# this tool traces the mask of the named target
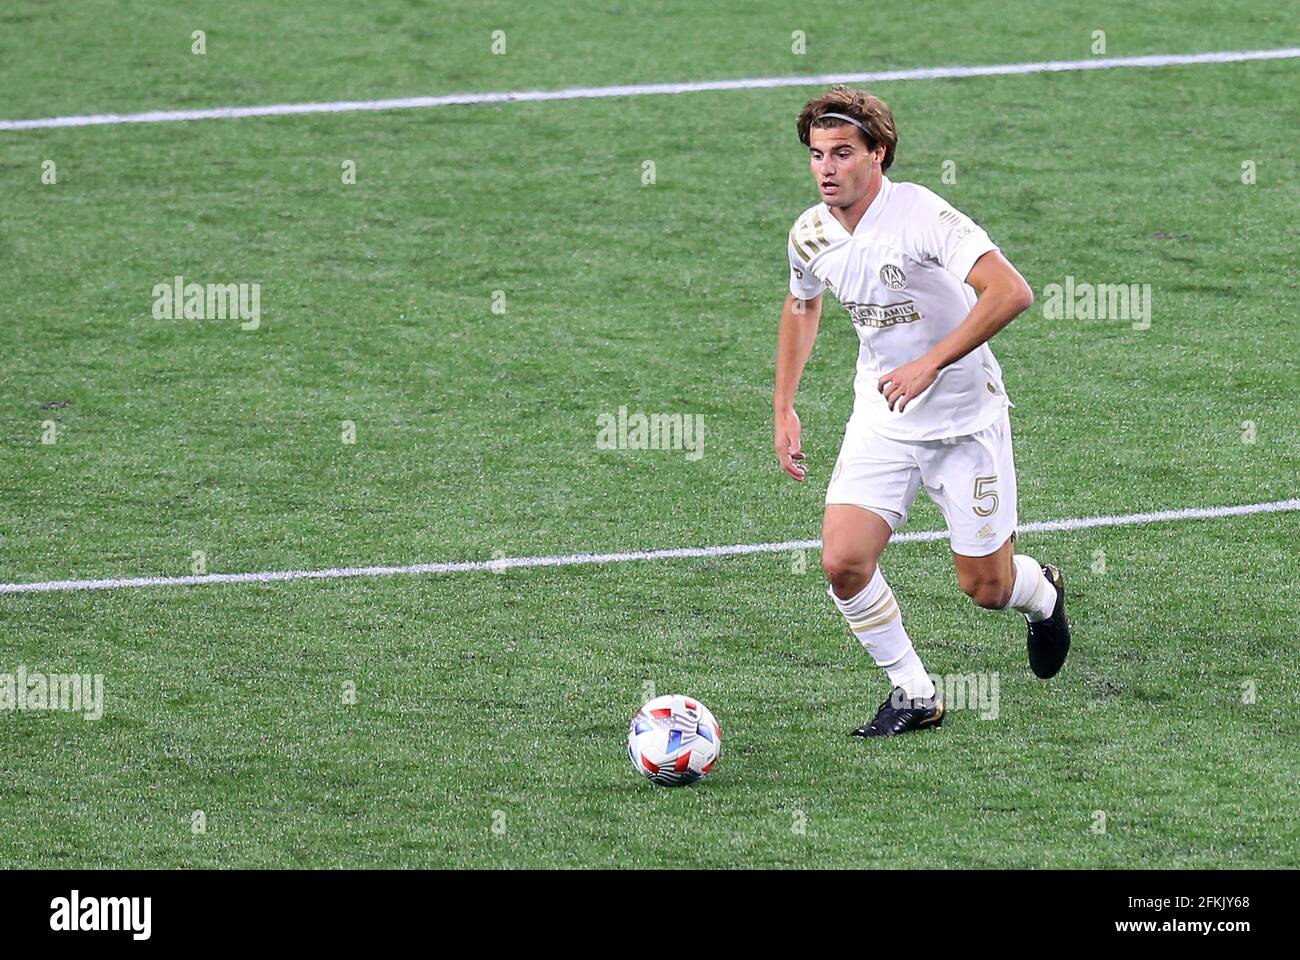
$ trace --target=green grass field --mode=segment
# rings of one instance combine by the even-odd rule
[[[1063,567],[1070,584],[1076,646],[1062,675],[1044,684],[1027,671],[1021,620],[976,609],[957,588],[945,542],[895,544],[883,564],[930,670],[999,676],[997,719],[955,710],[940,732],[866,744],[846,737],[888,690],[826,597],[816,552],[441,575],[0,595],[0,669],[105,675],[103,720],[57,711],[0,711],[0,867],[1300,867],[1296,512],[1024,535],[1024,550]],[[212,574],[800,540],[819,536],[822,497],[851,403],[856,335],[830,298],[799,401],[811,482],[784,479],[770,450],[773,359],[789,225],[816,197],[792,119],[818,86],[433,109],[0,132],[0,297],[0,583],[190,574],[198,550]],[[1023,522],[1272,501],[1300,496],[1295,250],[1300,248],[1300,60],[877,84],[902,133],[892,178],[927,184],[982,223],[1039,294],[1039,303],[993,341],[1011,393]],[[1300,34],[1275,4],[1093,5],[976,2],[955,7],[830,3],[809,14],[766,0],[741,17],[683,2],[650,6],[313,2],[295,11],[259,0],[165,12],[137,2],[11,3],[0,17],[0,118],[1089,58],[1093,30],[1106,30],[1108,57],[1297,46]],[[623,743],[647,685],[700,697],[721,720],[726,744],[716,772],[695,788],[664,791],[633,773]],[[199,283],[260,283],[262,323],[154,319],[152,287],[178,274]],[[597,417],[619,409],[704,415],[705,453],[596,449]],[[1152,324],[1046,318],[1041,290],[1069,275],[1082,282],[1151,284]],[[907,529],[938,530],[942,518],[922,497]],[[192,30],[207,30],[207,54],[191,54]],[[507,53],[490,54],[494,29],[506,30]],[[797,29],[808,31],[808,53],[789,52]]]

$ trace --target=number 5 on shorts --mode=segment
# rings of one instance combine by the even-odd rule
[[[972,510],[977,516],[988,517],[997,512],[999,505],[999,496],[992,488],[997,483],[997,475],[976,477],[974,483],[974,492],[973,499],[977,501],[991,501],[991,505],[975,505]]]

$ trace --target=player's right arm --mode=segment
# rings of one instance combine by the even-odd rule
[[[806,468],[797,462],[803,459],[800,422],[794,408],[794,399],[803,370],[812,351],[818,330],[822,307],[822,294],[818,293],[809,299],[802,299],[788,292],[782,311],[777,346],[774,401],[775,443],[776,454],[781,468],[794,479],[801,481],[806,477]]]

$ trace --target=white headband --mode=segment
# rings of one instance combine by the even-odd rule
[[[833,112],[825,112],[817,117],[817,121],[828,117],[841,120],[851,124],[859,128],[866,134],[869,141],[875,138],[864,124],[850,116],[841,113]]]

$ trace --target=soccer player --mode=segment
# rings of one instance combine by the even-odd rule
[[[783,470],[798,482],[807,476],[794,397],[819,327],[823,291],[828,288],[846,308],[860,339],[853,410],[825,497],[822,562],[830,594],[852,632],[886,674],[894,688],[873,718],[852,732],[857,737],[888,736],[942,724],[945,706],[906,632],[898,604],[879,567],[879,558],[921,487],[944,514],[959,585],[981,608],[1018,610],[1027,618],[1029,667],[1042,679],[1058,673],[1071,645],[1062,576],[1055,567],[1014,551],[1017,503],[1007,396],[999,366],[986,342],[1034,302],[1031,289],[982,228],[928,188],[886,178],[898,139],[891,109],[876,97],[838,84],[806,104],[797,119],[798,136],[810,152],[811,173],[822,200],[798,217],[788,237],[790,279],[778,336],[774,399],[776,455]]]

